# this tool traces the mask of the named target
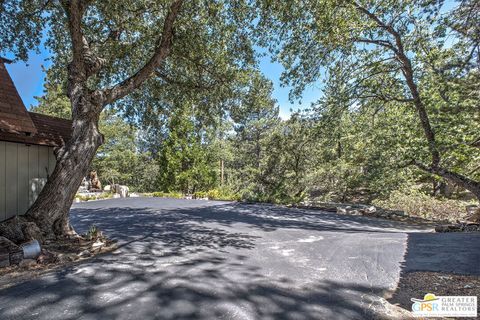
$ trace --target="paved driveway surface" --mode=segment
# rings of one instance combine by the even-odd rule
[[[120,249],[64,270],[56,271],[0,291],[0,319],[281,319],[370,319],[372,309],[381,308],[377,297],[387,290],[395,289],[401,271],[421,270],[457,272],[480,275],[480,236],[471,234],[437,234],[401,223],[364,217],[345,216],[322,212],[261,205],[151,198],[128,198],[77,204],[72,209],[72,221],[78,232],[85,232],[92,223],[120,242]]]

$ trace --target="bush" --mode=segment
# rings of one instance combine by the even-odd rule
[[[213,189],[206,192],[202,191],[196,192],[194,194],[196,198],[207,198],[213,200],[232,201],[236,201],[240,200],[240,196],[228,190],[224,189]]]
[[[154,197],[172,198],[180,199],[184,198],[184,195],[182,193],[178,192],[154,192],[150,194]]]
[[[105,193],[95,194],[77,194],[75,198],[79,199],[81,201],[100,200],[103,199],[108,199],[113,197],[113,193],[107,192],[103,192]]]
[[[467,216],[466,206],[473,203],[470,203],[459,200],[446,199],[433,197],[415,189],[411,190],[398,190],[391,193],[387,199],[383,200],[374,200],[373,205],[388,209],[405,211],[408,215],[420,217],[432,220],[447,220],[451,221],[462,220]]]
[[[200,198],[206,198],[208,197],[208,193],[204,191],[198,191],[200,192],[195,192],[194,194],[195,198],[199,199]]]

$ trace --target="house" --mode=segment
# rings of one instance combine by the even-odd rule
[[[69,138],[71,134],[71,121],[64,119],[53,117],[27,111],[5,66],[10,61],[0,57],[0,222],[16,215],[24,214],[36,199],[54,168],[56,163],[54,148],[62,146]]]

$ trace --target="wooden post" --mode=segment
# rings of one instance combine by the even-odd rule
[[[224,161],[222,158],[220,161],[221,177],[221,186],[225,185],[224,184]]]

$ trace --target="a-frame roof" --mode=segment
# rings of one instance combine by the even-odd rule
[[[37,131],[31,118],[28,113],[26,108],[18,93],[16,88],[6,68],[4,63],[9,61],[0,57],[0,129],[9,132],[32,134],[36,133]]]
[[[5,67],[4,63],[11,62],[8,60],[0,57],[0,141],[4,141],[40,145],[51,146],[56,147],[64,145],[70,138],[72,129],[72,120],[64,119],[59,118],[27,111]]]

